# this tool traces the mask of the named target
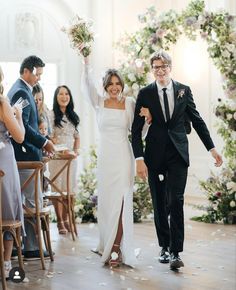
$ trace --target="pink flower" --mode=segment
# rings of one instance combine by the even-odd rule
[[[164,36],[165,32],[165,30],[159,28],[156,32],[156,36],[160,38],[162,38]]]
[[[220,192],[216,192],[215,195],[217,197],[219,197],[223,194]]]

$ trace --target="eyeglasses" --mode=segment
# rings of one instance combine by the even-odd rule
[[[157,66],[152,66],[152,69],[157,71],[161,69],[164,70],[165,70],[170,66],[167,64],[163,64],[165,65]]]

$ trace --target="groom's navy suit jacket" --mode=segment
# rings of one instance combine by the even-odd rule
[[[172,80],[174,91],[174,110],[168,125],[165,121],[158,93],[156,82],[154,82],[140,90],[137,100],[136,105],[134,119],[132,127],[132,145],[135,158],[139,157],[143,157],[148,168],[155,170],[161,170],[162,162],[165,155],[165,151],[166,145],[169,139],[170,138],[178,152],[185,162],[188,167],[189,165],[189,161],[188,142],[185,125],[186,117],[188,117],[207,150],[213,149],[214,145],[206,125],[196,109],[196,106],[193,99],[191,91],[189,87],[178,82]],[[145,107],[149,109],[152,116],[152,123],[149,128],[148,133],[145,139],[146,143],[145,152],[143,152],[143,145],[141,136],[144,123],[144,117],[140,117],[139,115],[141,107]]]
[[[12,105],[16,103],[17,100],[21,97],[29,102],[29,105],[23,109],[22,117],[25,129],[25,138],[23,143],[19,144],[12,140],[13,145],[15,153],[16,161],[40,161],[42,157],[42,151],[41,149],[46,141],[46,138],[41,135],[38,130],[38,113],[35,101],[31,91],[29,87],[19,78],[13,85],[8,93],[8,96]]]

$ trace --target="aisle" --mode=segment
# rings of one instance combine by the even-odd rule
[[[185,251],[182,255],[185,266],[178,274],[169,270],[168,265],[161,264],[157,261],[159,249],[156,243],[156,239],[154,229],[152,222],[147,222],[139,224],[135,224],[135,248],[141,248],[138,267],[134,270],[127,267],[122,267],[113,271],[108,268],[101,265],[98,256],[88,250],[96,245],[97,235],[97,226],[86,224],[78,225],[80,237],[76,242],[73,243],[70,236],[65,237],[57,235],[56,225],[52,223],[52,232],[53,248],[56,254],[54,263],[46,262],[47,271],[40,270],[40,265],[39,261],[29,262],[25,265],[26,271],[26,276],[30,279],[28,283],[15,284],[11,282],[7,283],[9,289],[58,290],[68,289],[77,290],[106,290],[179,290],[218,290],[222,289],[233,290],[236,286],[235,275],[236,263],[235,254],[236,226],[213,225],[189,221],[189,208],[187,208],[186,215],[186,228]]]

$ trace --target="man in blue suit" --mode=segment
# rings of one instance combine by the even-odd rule
[[[22,117],[25,128],[25,138],[23,143],[19,144],[12,140],[16,159],[18,161],[41,161],[42,157],[42,148],[50,154],[53,154],[54,148],[53,143],[40,134],[38,128],[38,113],[32,92],[33,86],[38,83],[43,72],[43,68],[45,65],[41,59],[36,56],[30,56],[23,60],[20,69],[20,78],[15,81],[8,94],[12,106],[21,98],[30,104],[23,109]],[[31,259],[40,258],[38,244],[33,227],[30,223],[25,223],[26,237],[24,241],[24,253],[25,259]],[[27,207],[35,207],[34,196],[34,182],[32,181],[23,193],[24,201]],[[21,185],[32,174],[32,170],[19,170]],[[41,207],[43,203],[42,192],[39,193]],[[45,257],[49,256],[47,251],[44,252]],[[38,187],[40,188],[40,180]]]

